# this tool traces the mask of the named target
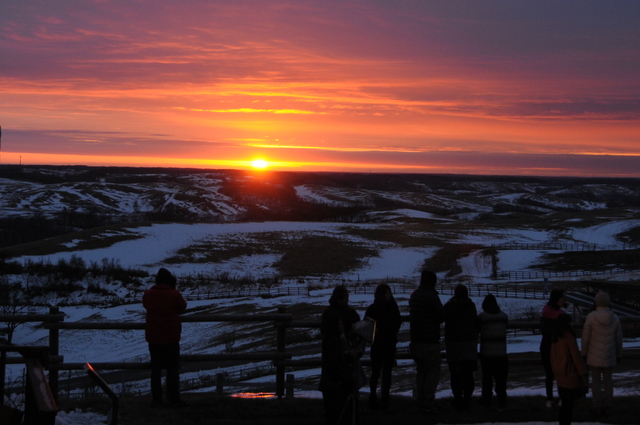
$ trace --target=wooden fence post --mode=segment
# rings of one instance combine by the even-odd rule
[[[276,367],[276,396],[281,399],[285,394],[285,367],[279,363],[278,363]],[[284,353],[286,349],[286,328],[282,322],[279,327],[276,320],[277,344],[277,353]],[[286,306],[278,306],[278,314],[286,314]]]
[[[49,356],[59,356],[59,329],[53,327],[49,329]],[[57,404],[58,401],[58,393],[59,373],[57,368],[49,368],[49,385],[54,399]],[[55,306],[50,308],[49,314],[59,314],[59,307]]]
[[[287,374],[286,377],[286,399],[290,399],[294,397],[294,375],[292,374]]]
[[[224,376],[226,376],[222,373],[217,373],[216,376],[216,393],[220,395],[222,395],[224,391]]]

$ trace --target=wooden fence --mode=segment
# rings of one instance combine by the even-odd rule
[[[628,273],[631,269],[629,268],[614,267],[606,270],[595,270],[591,271],[587,270],[561,271],[558,272],[552,271],[523,270],[519,271],[502,271],[497,274],[497,279],[502,280],[541,280],[545,278],[564,278],[592,276],[612,275]],[[632,269],[637,270],[637,268]]]
[[[235,353],[203,354],[185,354],[180,357],[182,362],[204,362],[238,360],[250,362],[271,361],[275,369],[275,394],[281,398],[285,393],[285,367],[320,367],[320,356],[310,359],[295,359],[292,351],[287,350],[286,341],[286,330],[292,328],[320,328],[320,321],[294,321],[292,315],[286,312],[286,307],[280,307],[275,314],[229,315],[193,315],[181,316],[181,322],[186,323],[217,322],[271,322],[276,330],[276,351]],[[17,315],[0,315],[0,321],[17,323],[42,322],[44,328],[49,329],[48,361],[46,362],[49,373],[49,384],[56,400],[59,392],[59,371],[83,370],[85,363],[66,363],[60,351],[59,342],[60,331],[81,329],[94,331],[107,330],[144,330],[144,322],[118,322],[114,321],[94,322],[64,322],[64,314],[60,312],[58,307],[51,307],[49,314]],[[150,369],[150,362],[121,362],[91,363],[96,370]],[[508,327],[512,330],[537,331],[540,322],[510,321]],[[406,351],[399,350],[397,354],[397,359],[410,359],[410,354]],[[622,321],[640,323],[640,317],[621,317]],[[23,363],[22,358],[7,358],[7,363]],[[540,360],[538,358],[526,361],[527,365]],[[0,346],[0,350],[8,351],[6,346]],[[409,316],[402,316],[403,321],[408,321]],[[634,358],[639,355],[633,354]]]

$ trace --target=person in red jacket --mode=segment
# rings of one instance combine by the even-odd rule
[[[166,377],[167,398],[170,404],[178,406],[184,404],[180,399],[179,384],[179,363],[180,349],[179,344],[182,328],[179,314],[185,311],[187,304],[181,294],[176,288],[177,279],[166,269],[161,267],[156,276],[156,284],[145,292],[142,299],[143,305],[146,310],[145,338],[149,345],[151,361],[151,391],[154,404],[161,405],[163,393],[161,381],[162,368],[167,370]]]

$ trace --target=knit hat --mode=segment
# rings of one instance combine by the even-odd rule
[[[330,305],[335,305],[336,302],[344,297],[349,293],[347,289],[344,285],[340,285],[336,287],[335,287],[333,291],[329,301]]]
[[[482,309],[486,312],[491,314],[495,314],[500,313],[500,309],[496,299],[494,295],[490,294],[487,294],[484,299],[482,305]]]
[[[433,271],[427,270],[423,270],[421,274],[421,276],[420,285],[429,288],[435,288],[437,281],[437,276]]]
[[[464,284],[460,283],[458,284],[457,284],[454,290],[454,297],[457,299],[467,299],[468,297],[468,289]]]
[[[600,306],[605,307],[609,307],[611,303],[609,295],[606,293],[601,291],[596,294],[594,300],[596,307]]]
[[[171,272],[164,268],[160,268],[156,276],[156,284],[163,285],[168,285],[174,288],[176,287],[177,281],[175,277],[171,273]]]
[[[343,285],[338,285],[340,286],[335,287],[332,294],[332,298],[339,299],[344,297],[344,296],[348,294],[348,292],[347,288]]]

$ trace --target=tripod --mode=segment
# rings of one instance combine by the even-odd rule
[[[352,375],[350,380],[351,384],[349,395],[343,407],[337,422],[337,425],[342,425],[342,421],[346,414],[351,413],[351,425],[357,425],[360,414],[364,412],[364,409],[359,394],[359,388],[358,381],[360,361],[353,362],[351,371]]]

